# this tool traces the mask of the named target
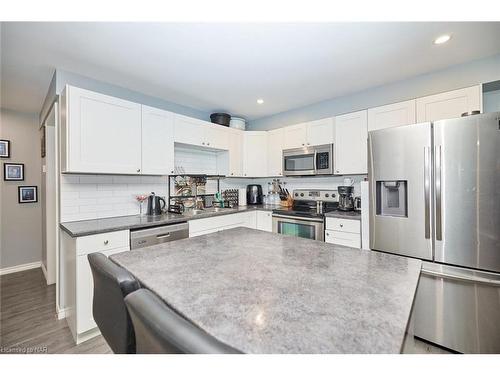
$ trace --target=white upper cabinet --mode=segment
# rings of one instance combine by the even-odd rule
[[[267,149],[268,145],[267,140],[267,132],[263,131],[244,131],[243,154],[243,176],[248,177],[267,177],[267,163],[268,159],[267,154]]]
[[[142,106],[142,174],[155,175],[165,175],[172,174],[174,170],[174,113],[146,106]]]
[[[319,120],[313,121],[307,123],[307,133],[306,146],[310,146],[328,144],[334,143],[334,137],[335,131],[334,122],[334,118],[327,118]]]
[[[307,141],[307,126],[304,122],[304,124],[299,124],[291,126],[284,127],[284,144],[283,148],[286,149],[302,147],[306,145]]]
[[[230,135],[227,127],[210,123],[206,123],[204,128],[205,142],[205,146],[212,148],[224,150],[229,150],[229,141]]]
[[[326,144],[333,143],[334,139],[334,119],[332,118],[323,119],[286,127],[284,129],[284,149],[295,148]]]
[[[406,101],[368,109],[368,131],[376,130],[412,124],[416,124],[416,100],[410,100]]]
[[[135,174],[141,173],[141,105],[135,103],[67,85],[62,95],[64,114],[61,129],[62,172],[87,173]]]
[[[229,149],[228,153],[229,165],[229,176],[237,177],[243,175],[243,142],[244,132],[240,130],[230,129],[229,136]]]
[[[446,92],[434,95],[424,97],[416,99],[416,117],[417,123],[460,117],[462,113],[477,110],[482,110],[481,105],[481,89],[480,85],[470,87]]]
[[[174,141],[185,144],[224,150],[228,150],[229,146],[229,133],[228,129],[220,125],[216,125],[205,121],[176,114],[174,120]]]
[[[335,174],[367,174],[367,110],[360,111],[335,117],[335,131],[336,140],[334,146],[334,155],[335,153],[334,168]]]
[[[272,130],[267,132],[268,136],[268,176],[282,176],[283,172],[282,170],[283,156],[282,156],[284,136],[284,131],[283,127],[278,129]]]

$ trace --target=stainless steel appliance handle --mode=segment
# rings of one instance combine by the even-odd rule
[[[422,269],[421,274],[455,280],[469,282],[486,284],[500,286],[500,281],[491,279],[474,276],[470,276],[454,274],[446,273],[435,271],[430,270]]]
[[[442,241],[442,182],[441,178],[442,168],[442,163],[441,146],[436,146],[435,151],[435,195],[436,203],[435,201],[436,211],[436,216],[435,220],[436,224],[436,240]]]
[[[430,147],[424,147],[424,198],[425,202],[424,206],[425,216],[425,238],[430,240]]]
[[[298,220],[303,221],[314,222],[323,223],[323,219],[316,219],[298,216],[289,216],[277,214],[273,214],[272,217],[275,218],[282,218],[296,221]]]
[[[315,149],[313,157],[314,158],[313,161],[313,169],[315,172],[316,174],[317,170],[317,152]]]
[[[155,236],[159,239],[166,238],[171,236],[171,234],[169,231],[168,233],[162,234]]]

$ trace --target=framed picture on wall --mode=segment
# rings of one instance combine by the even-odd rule
[[[34,203],[38,201],[37,192],[37,186],[19,186],[18,189],[18,202],[21,203]]]
[[[0,158],[10,158],[10,142],[11,141],[7,140],[0,139]]]
[[[24,164],[20,163],[4,163],[4,180],[7,181],[24,181]]]

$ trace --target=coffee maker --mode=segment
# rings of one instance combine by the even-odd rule
[[[338,186],[339,199],[339,203],[338,210],[345,211],[354,211],[353,186]]]

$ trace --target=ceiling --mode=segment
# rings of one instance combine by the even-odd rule
[[[500,23],[305,23],[296,24],[276,23],[232,24],[200,23],[2,23],[1,70],[2,107],[27,112],[39,112],[54,70],[58,68],[121,86],[169,101],[208,112],[223,110],[252,120],[332,98],[397,81],[452,65],[500,53]],[[452,40],[446,44],[438,46],[431,42],[442,33],[452,33]],[[265,102],[261,106],[256,103],[257,98],[263,98]]]

